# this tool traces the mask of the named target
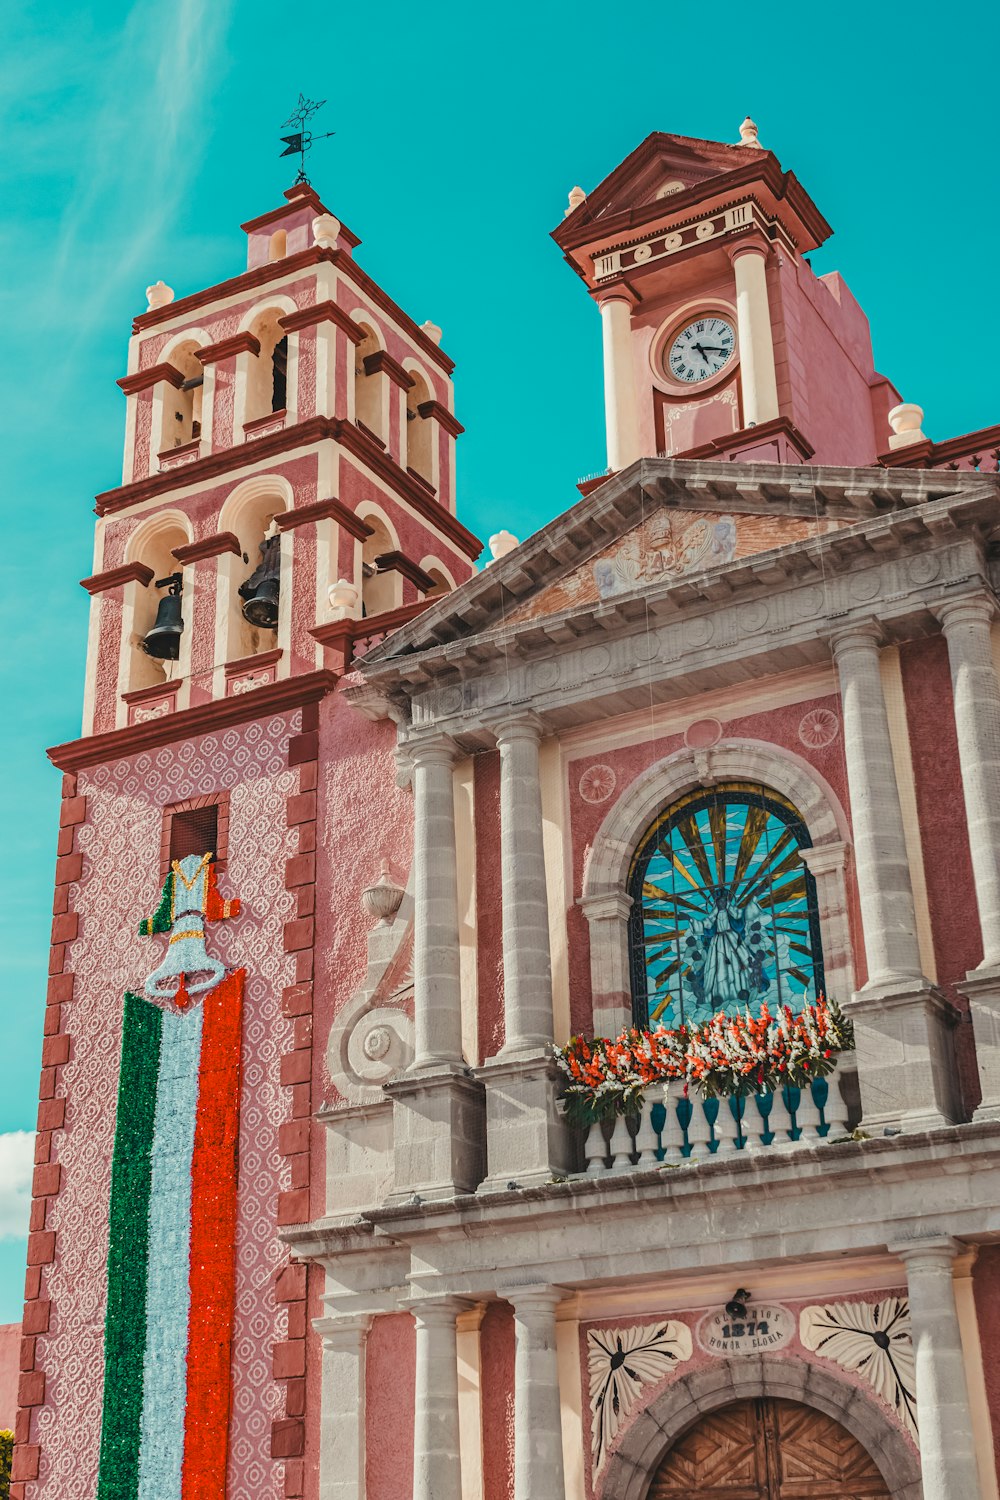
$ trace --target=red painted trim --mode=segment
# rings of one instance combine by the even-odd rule
[[[383,373],[398,386],[405,390],[412,388],[416,382],[403,367],[384,350],[377,350],[372,354],[365,357],[363,363],[366,374]]]
[[[196,351],[196,356],[203,365],[221,361],[244,352],[249,352],[255,355],[260,355],[260,341],[250,331],[245,331],[215,343],[207,345]]]
[[[282,648],[278,648],[227,663],[224,669],[226,679],[239,676],[246,672],[262,668],[278,661],[283,653]]]
[[[151,388],[161,381],[166,381],[176,388],[180,388],[186,377],[169,362],[157,364],[121,378],[116,383],[125,394],[130,396]]]
[[[241,229],[247,234],[266,227],[271,223],[284,219],[306,207],[312,208],[316,215],[329,214],[330,210],[323,204],[315,190],[309,184],[299,184],[284,193],[287,203],[241,224]]]
[[[154,577],[154,570],[139,562],[132,562],[82,580],[80,586],[93,596],[129,582],[135,581],[147,587]]]
[[[884,467],[938,467],[954,461],[980,454],[984,457],[991,456],[988,450],[1000,448],[1000,424],[935,443],[929,440],[908,445],[879,456],[878,463]]]
[[[152,309],[133,320],[133,333],[138,333],[167,322],[220,300],[285,277],[294,272],[325,262],[335,266],[379,307],[397,323],[399,327],[437,365],[450,375],[455,364],[390,297],[342,249],[332,250],[314,245],[307,249],[277,261],[267,263],[158,309]]]
[[[167,697],[176,697],[181,685],[180,679],[122,693],[122,700],[130,706],[151,700],[155,701]]]
[[[381,571],[395,571],[412,583],[420,590],[426,592],[435,586],[435,580],[414,562],[399,551],[391,551],[379,555],[374,560]]]
[[[264,434],[273,428],[277,430],[282,430],[286,424],[287,412],[284,408],[280,410],[267,413],[263,416],[243,424],[243,432],[248,437],[254,437],[257,433]]]
[[[227,531],[195,541],[172,550],[172,554],[180,563],[184,565],[227,553],[242,557],[242,547],[234,533]]]
[[[329,622],[312,628],[308,633],[327,649],[338,654],[340,658],[335,669],[338,673],[348,671],[352,657],[355,643],[376,635],[384,636],[392,633],[426,610],[434,601],[425,598],[376,615],[354,620],[344,620]]]
[[[416,409],[422,418],[434,418],[453,438],[460,435],[466,431],[450,411],[435,399],[420,403]]]
[[[710,458],[733,453],[755,445],[771,437],[783,435],[800,455],[803,463],[812,457],[815,451],[804,436],[787,417],[780,416],[749,428],[744,428],[671,456],[683,460]]]
[[[214,700],[146,723],[128,726],[50,748],[47,753],[53,764],[62,770],[71,771],[219,729],[320,700],[336,687],[337,677],[329,671],[320,670],[262,686],[248,694]]]
[[[241,1045],[244,969],[228,975],[205,996],[199,1072],[199,1089],[191,1177],[190,1304],[182,1500],[215,1500],[225,1493],[231,1390],[232,1336],[234,1316]]]
[[[430,495],[436,496],[436,490],[433,484],[423,475],[417,470],[407,464],[406,472],[415,482],[426,488]]]
[[[365,337],[363,330],[334,302],[328,300],[299,310],[278,319],[280,326],[288,332],[296,331],[325,322],[332,322],[342,330],[355,345],[362,343]]]
[[[355,538],[362,541],[373,534],[373,530],[337,499],[333,497],[281,513],[275,517],[278,530],[285,533],[301,526],[325,519],[334,519]]]
[[[363,435],[380,449],[384,451],[388,448],[385,441],[359,418],[355,418],[355,424],[358,429]]]

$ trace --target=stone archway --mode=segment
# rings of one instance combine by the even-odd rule
[[[705,1416],[756,1398],[767,1398],[812,1409],[832,1419],[867,1452],[885,1483],[885,1493],[893,1500],[922,1500],[919,1460],[906,1436],[875,1401],[858,1389],[804,1360],[763,1357],[754,1360],[718,1361],[670,1384],[628,1428],[617,1450],[610,1457],[597,1492],[601,1500],[649,1500],[655,1476],[675,1445]]]

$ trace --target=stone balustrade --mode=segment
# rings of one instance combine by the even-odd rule
[[[612,1127],[594,1125],[588,1131],[584,1148],[585,1174],[594,1177],[726,1157],[740,1151],[787,1150],[844,1138],[852,1127],[841,1084],[843,1071],[841,1066],[827,1078],[815,1081],[809,1089],[788,1088],[730,1099],[684,1099],[676,1084],[649,1091],[643,1110],[639,1115],[618,1117]]]

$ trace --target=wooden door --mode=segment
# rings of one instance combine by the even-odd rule
[[[839,1424],[817,1410],[786,1400],[762,1398],[738,1402],[707,1415],[678,1440],[656,1473],[647,1500],[793,1500],[886,1500],[890,1492],[866,1449]]]

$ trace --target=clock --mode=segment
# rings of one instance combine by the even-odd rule
[[[670,345],[665,360],[666,373],[674,380],[684,384],[695,385],[711,379],[720,373],[733,357],[735,352],[735,334],[732,324],[717,315],[707,315],[694,320],[678,331]]]

